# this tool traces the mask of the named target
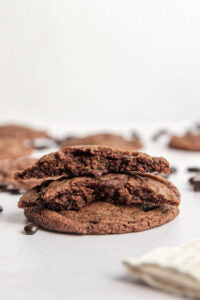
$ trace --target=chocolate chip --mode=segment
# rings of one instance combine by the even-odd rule
[[[0,204],[0,213],[3,212],[3,208]]]
[[[133,131],[132,130],[131,137],[135,139],[140,140],[139,134],[135,131]]]
[[[177,168],[173,166],[170,168],[170,174],[175,174],[177,172]]]
[[[10,193],[11,194],[15,195],[19,195],[23,194],[23,190],[22,190],[18,188],[12,187],[6,190],[6,191]]]
[[[157,141],[161,136],[166,135],[170,132],[166,129],[162,129],[160,130],[152,136],[152,140],[155,141]]]
[[[151,204],[145,203],[143,203],[142,206],[143,211],[146,212],[153,210],[157,208],[157,206]]]
[[[189,172],[200,172],[200,168],[198,167],[188,167],[187,170]]]
[[[37,224],[33,223],[31,223],[27,224],[24,228],[24,230],[26,234],[30,235],[34,234],[38,231],[39,227]]]
[[[194,192],[195,191],[200,191],[200,174],[197,174],[197,175],[190,178],[189,180],[190,184],[192,184]]]
[[[0,192],[6,192],[12,194],[18,195],[23,194],[24,191],[21,189],[15,187],[10,184],[5,183],[1,183],[0,186]]]

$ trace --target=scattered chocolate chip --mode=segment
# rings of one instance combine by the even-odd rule
[[[200,172],[200,168],[196,167],[188,167],[187,170],[189,172]]]
[[[30,235],[34,234],[38,231],[39,227],[37,224],[33,223],[31,223],[27,224],[24,228],[24,230],[26,234]]]
[[[12,194],[19,195],[24,193],[25,192],[21,189],[15,187],[10,184],[5,183],[1,183],[0,186],[0,192],[6,192]]]
[[[170,132],[166,129],[161,129],[163,130],[160,130],[152,136],[152,140],[155,141],[157,141],[161,136],[166,135]]]
[[[3,208],[0,204],[0,213],[3,212]]]
[[[139,134],[135,131],[133,131],[132,130],[131,137],[135,139],[140,140]]]
[[[22,190],[18,188],[12,187],[6,190],[6,191],[10,193],[11,194],[15,195],[19,195],[23,194],[23,190]]]
[[[0,183],[0,192],[4,192],[7,191],[8,184],[4,183]]]
[[[189,180],[190,184],[192,184],[194,192],[195,191],[200,191],[200,174],[197,174],[197,175],[190,178]]]
[[[177,168],[173,166],[170,168],[170,174],[174,174],[177,173]]]
[[[196,128],[200,130],[200,123],[197,123],[196,126]]]

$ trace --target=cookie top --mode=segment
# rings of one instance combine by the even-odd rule
[[[69,179],[62,178],[58,180],[45,182],[39,186],[37,186],[31,190],[27,191],[20,199],[18,206],[25,209],[28,208],[46,208],[58,211],[62,210],[71,209],[78,210],[92,202],[97,201],[103,201],[118,204],[124,204],[129,205],[138,203],[142,203],[154,205],[160,205],[164,204],[169,205],[179,205],[180,201],[180,194],[176,187],[166,179],[159,176],[142,174],[135,174],[134,176],[130,176],[122,174],[106,174],[100,178],[82,177],[71,178]]]
[[[30,139],[30,140],[38,138],[44,138],[48,137],[48,136],[47,132],[43,131],[39,131],[28,127],[17,125],[12,124],[8,124],[6,125],[0,126],[0,139],[4,137],[17,138],[26,139]]]
[[[13,178],[13,176],[15,172],[23,170],[25,168],[29,167],[37,161],[37,159],[33,158],[22,158],[20,159],[15,159],[5,160],[0,162],[0,183],[3,183],[10,184],[15,187],[26,190],[30,189],[36,185],[41,183],[41,180],[35,179],[31,179],[18,181]]]
[[[172,137],[169,143],[169,147],[183,150],[194,151],[200,151],[200,133],[189,133],[191,132],[187,133],[183,136],[175,136],[177,135],[172,136]]]
[[[33,150],[33,148],[25,145],[23,140],[18,138],[10,138],[2,137],[4,138],[0,138],[0,160],[8,159],[26,156],[30,155]]]
[[[15,174],[15,179],[42,178],[56,176],[74,177],[85,176],[91,176],[98,177],[108,173],[122,173],[132,175],[136,172],[147,173],[151,173],[155,172],[162,173],[169,173],[169,164],[163,157],[151,157],[151,156],[141,152],[128,151],[124,151],[114,148],[103,146],[77,146],[72,147],[66,147],[56,152],[48,154],[39,159],[33,166]]]
[[[70,146],[91,145],[100,145],[114,147],[124,150],[129,150],[138,149],[142,148],[142,144],[138,137],[133,137],[130,139],[126,139],[122,136],[113,134],[105,133],[100,133],[102,134],[89,135],[85,137],[81,138],[71,137],[64,139],[61,143],[62,147]]]
[[[132,205],[128,206],[124,205],[116,205],[111,203],[101,202],[94,202],[78,211],[65,210],[57,212],[46,209],[39,211],[29,210],[25,210],[25,216],[30,220],[49,230],[61,232],[84,234],[119,234],[146,230],[161,225],[174,219],[179,213],[178,207],[174,206],[169,208],[162,207],[158,207],[148,211],[144,211],[141,205]]]

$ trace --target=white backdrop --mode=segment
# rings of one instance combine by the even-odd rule
[[[142,120],[150,118],[198,118],[200,109],[200,1],[170,0],[166,1],[154,0],[72,0],[0,0],[0,120],[14,119],[31,121],[40,120],[46,121],[57,120],[116,120],[120,119],[129,120]]]

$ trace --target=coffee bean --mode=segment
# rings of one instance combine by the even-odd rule
[[[200,174],[197,174],[197,175],[190,178],[189,180],[190,184],[192,184],[194,192],[195,191],[200,191]]]
[[[0,213],[3,212],[3,208],[0,204]]]
[[[187,170],[189,172],[200,172],[200,168],[198,167],[188,167]]]
[[[30,235],[34,234],[38,231],[39,227],[37,224],[33,223],[28,223],[30,224],[27,224],[24,228],[25,233],[28,235]]]

